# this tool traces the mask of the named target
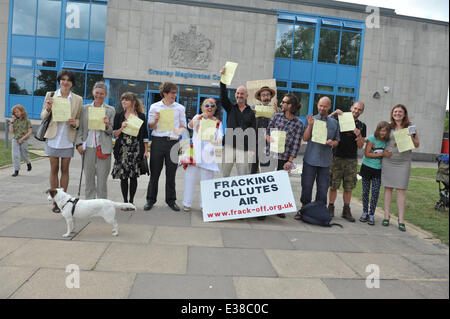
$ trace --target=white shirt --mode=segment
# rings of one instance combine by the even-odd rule
[[[51,139],[47,139],[48,143],[48,146],[57,149],[62,149],[73,148],[74,146],[73,142],[70,141],[69,136],[69,122],[65,121],[67,122],[57,122],[57,132],[55,137]],[[60,90],[59,88],[56,92],[56,97],[62,97]],[[70,91],[68,98],[70,103],[72,102],[72,94]]]
[[[154,117],[157,112],[162,109],[174,109],[174,129],[178,129],[181,127],[187,127],[186,122],[185,107],[182,105],[176,102],[169,106],[165,105],[162,100],[153,104],[152,104],[149,110],[148,117],[148,123],[154,122]],[[152,131],[152,136],[165,137],[169,137],[173,131],[159,131],[159,122]]]
[[[197,167],[199,167],[208,170],[219,172],[219,168],[217,162],[215,152],[215,147],[213,143],[205,141],[199,139],[198,133],[199,127],[199,123],[193,128],[193,133],[192,142],[194,150],[194,159]],[[214,140],[219,140],[223,139],[223,129],[222,122],[220,122],[219,126],[216,130]],[[198,115],[196,115],[193,120],[197,119]]]
[[[88,130],[88,134],[85,143],[86,143],[86,147],[95,148],[99,145],[101,144],[100,141],[100,130]],[[95,107],[93,102],[86,107]],[[104,108],[104,102],[100,107]]]

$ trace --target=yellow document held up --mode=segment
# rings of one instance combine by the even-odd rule
[[[105,130],[105,126],[104,119],[106,115],[105,108],[101,107],[89,107],[88,110],[88,129],[91,130]]]
[[[221,78],[221,82],[227,85],[230,85],[234,76],[238,63],[231,62],[227,61],[225,65],[225,72],[222,76]]]
[[[272,142],[271,140],[270,147],[270,152],[279,153],[284,153],[285,151],[286,135],[286,131],[271,131],[270,135]]]
[[[161,131],[172,131],[174,128],[174,109],[161,109],[159,110],[160,116],[158,123],[158,130]]]
[[[399,153],[407,151],[412,150],[415,148],[414,144],[412,141],[411,136],[408,136],[409,132],[408,128],[404,128],[404,129],[394,132],[394,137],[397,145]]]
[[[312,132],[312,136],[311,141],[314,142],[322,144],[326,144],[327,138],[327,129],[326,122],[321,120],[315,119],[313,126]]]
[[[355,122],[353,116],[351,112],[345,112],[341,115],[338,115],[339,124],[340,128],[340,132],[353,131],[356,127]]]
[[[53,98],[52,111],[52,117],[53,121],[58,122],[64,122],[68,121],[71,117],[71,107],[70,100],[65,98],[55,97]]]
[[[261,104],[259,104],[255,106],[255,116],[258,117],[263,117],[268,118],[270,119],[275,113],[273,107],[274,106],[265,106]]]
[[[138,135],[140,128],[142,125],[144,121],[132,114],[128,117],[127,122],[127,126],[121,131],[125,134],[136,137]]]
[[[214,140],[216,130],[217,122],[213,120],[207,119],[202,119],[200,122],[199,135],[201,140],[209,142],[213,142]]]

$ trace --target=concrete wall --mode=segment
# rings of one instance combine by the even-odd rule
[[[228,61],[240,63],[231,86],[235,88],[249,80],[264,79],[270,79],[273,75],[273,54],[276,40],[277,22],[277,16],[200,7],[147,1],[111,0],[108,3],[108,15],[105,48],[105,64],[104,77],[158,82],[171,81],[180,84],[186,84],[204,86],[218,86],[218,80],[209,80],[160,75],[152,75],[147,72],[149,68],[161,71],[173,72],[178,71],[209,75],[219,75],[221,67]],[[196,26],[196,32],[202,34],[213,42],[212,59],[206,69],[198,69],[180,66],[173,66],[169,58],[169,45],[174,35],[183,32],[188,32],[191,25]]]
[[[5,118],[6,88],[6,71],[7,53],[8,31],[8,27],[9,5],[9,0],[0,0],[0,123],[4,123]]]

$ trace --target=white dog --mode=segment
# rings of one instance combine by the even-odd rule
[[[136,210],[136,207],[130,203],[120,203],[105,199],[79,200],[75,203],[75,198],[66,193],[61,187],[56,189],[51,189],[47,190],[49,201],[54,201],[61,211],[62,216],[66,219],[67,227],[67,232],[62,237],[69,237],[74,228],[74,218],[88,218],[98,216],[103,218],[107,223],[113,224],[113,229],[112,233],[114,237],[118,235],[118,224],[115,217],[116,211],[116,207],[120,208],[123,210]],[[75,205],[73,210],[74,203]]]

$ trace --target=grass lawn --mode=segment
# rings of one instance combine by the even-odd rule
[[[12,144],[10,140],[8,143],[8,149],[5,148],[5,142],[3,138],[1,141],[0,139],[0,167],[12,164],[11,150],[11,146]],[[30,159],[33,159],[41,157],[37,155],[29,152],[29,155]],[[28,150],[32,149],[34,148],[28,148],[30,149]]]
[[[406,193],[406,197],[405,220],[433,234],[448,246],[449,242],[449,211],[440,212],[434,209],[434,205],[439,199],[439,184],[436,182],[437,164],[436,162],[436,168],[412,168],[410,178],[408,189]],[[398,212],[396,200],[396,193],[394,189],[393,198],[391,205],[391,213],[398,217]],[[353,196],[361,201],[362,187],[361,181],[359,181],[356,188],[353,191]],[[384,210],[384,187],[381,187],[380,194],[377,206]],[[355,216],[356,219],[361,216]]]

